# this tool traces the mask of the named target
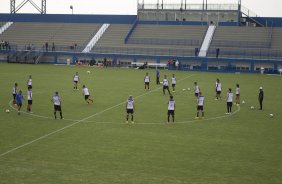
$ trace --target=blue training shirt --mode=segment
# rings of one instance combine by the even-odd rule
[[[18,103],[22,103],[23,96],[21,95],[23,94],[18,93],[16,96],[16,102]]]

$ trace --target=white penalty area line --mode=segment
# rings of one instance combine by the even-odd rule
[[[17,150],[27,146],[44,139],[62,131],[66,129],[74,126],[75,125],[85,121],[91,118],[99,115],[105,112],[115,108],[121,105],[125,104],[125,102],[121,102],[121,103],[115,105],[99,112],[82,119],[77,121],[73,120],[71,121],[75,121],[75,122],[71,124],[59,129],[52,132],[44,135],[38,138],[26,143],[12,149],[1,154],[0,153],[0,157],[2,157]],[[140,95],[134,98],[137,99],[149,94],[162,88],[163,87],[159,87],[155,89]],[[38,115],[28,113],[29,115],[33,115],[34,117],[38,117],[48,119],[50,119],[50,117],[46,117]],[[191,75],[190,75],[184,78],[179,80],[180,81],[182,81],[191,77],[195,76],[195,74]]]

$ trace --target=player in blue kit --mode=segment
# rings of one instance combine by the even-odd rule
[[[22,94],[22,93],[21,89],[18,94],[17,92],[16,98],[16,102],[18,109],[18,115],[20,115],[21,110],[22,106],[22,102],[24,98]]]

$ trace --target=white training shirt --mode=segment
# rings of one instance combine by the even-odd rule
[[[134,109],[134,100],[132,99],[128,99],[127,102],[127,109]]]
[[[168,105],[168,110],[175,110],[175,101],[173,100],[169,100]]]
[[[17,89],[14,85],[13,90],[12,94],[13,92],[13,94],[17,94]]]
[[[240,88],[237,87],[236,90],[236,95],[240,94]]]
[[[61,105],[61,100],[60,96],[56,95],[53,96],[53,101],[54,105]]]
[[[150,77],[149,76],[145,76],[145,78],[144,82],[150,82]]]
[[[197,93],[201,92],[200,91],[199,86],[197,84],[194,88],[194,92]]]
[[[227,102],[233,102],[233,94],[234,93],[231,92],[227,93]]]
[[[217,89],[217,91],[221,91],[222,89],[221,83],[217,83],[216,91]]]
[[[79,76],[78,75],[74,75],[74,76],[73,80],[75,81],[79,81]]]
[[[172,77],[171,82],[172,80],[172,84],[176,84],[176,77]]]
[[[28,79],[28,85],[31,86],[32,84],[32,79]]]
[[[170,85],[168,84],[168,80],[166,79],[163,80],[163,85],[166,86]]]
[[[84,87],[86,88],[83,88],[83,91],[84,95],[90,95],[88,88]]]
[[[29,90],[27,92],[27,98],[28,100],[32,100],[32,92],[33,91]]]
[[[199,96],[198,99],[198,106],[203,106],[204,104],[204,96]]]

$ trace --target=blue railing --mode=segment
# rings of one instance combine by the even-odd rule
[[[130,38],[127,43],[130,44],[136,44],[153,45],[171,45],[188,46],[200,46],[200,41],[198,40],[194,40],[176,39],[166,39],[148,38]]]
[[[211,47],[236,47],[243,48],[241,47],[248,48],[270,48],[271,44],[270,42],[266,42],[252,41],[235,41],[219,40],[213,40],[211,45],[213,46]]]
[[[164,56],[194,56],[194,49],[168,49],[162,48],[164,49],[156,48],[135,48],[125,47],[127,48],[119,47],[96,47],[90,52],[94,53],[113,54],[135,55],[145,55]]]
[[[219,55],[219,57],[243,58],[258,59],[282,59],[282,50],[266,49],[251,49],[243,48],[239,49],[239,48],[234,49],[226,48],[220,48]],[[217,53],[216,52],[216,48],[211,48],[207,55],[210,57],[215,57]]]
[[[126,44],[133,33],[138,24],[138,20],[135,20],[134,24],[133,25],[127,34],[125,38],[124,43]]]

